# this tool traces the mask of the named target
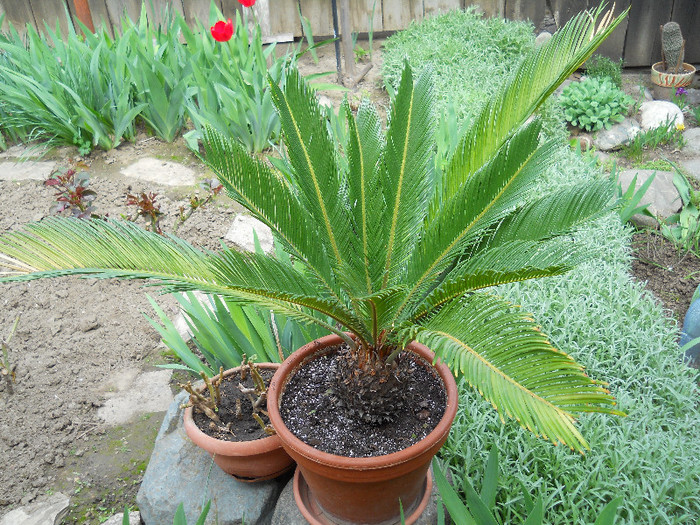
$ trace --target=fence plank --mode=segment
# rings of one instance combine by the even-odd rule
[[[554,16],[559,28],[563,27],[569,20],[582,11],[588,9],[595,9],[600,3],[596,0],[554,0],[552,7],[554,10]],[[608,38],[603,43],[598,49],[597,53],[608,57],[614,60],[620,59],[623,54],[625,43],[625,36],[627,31],[629,20],[629,15]],[[617,0],[615,3],[614,15],[617,16],[630,5],[631,0]]]
[[[494,17],[503,18],[505,15],[505,0],[492,0],[468,1],[467,5],[475,5],[480,7],[486,17]]]
[[[511,20],[530,20],[535,26],[539,25],[544,17],[546,8],[546,2],[543,0],[506,0],[505,5],[505,17]]]
[[[37,26],[40,30],[44,29],[46,23],[54,31],[58,22],[62,36],[68,34],[68,27],[69,21],[66,17],[65,4],[62,2],[49,2],[38,0],[33,0],[29,2],[31,6]]]
[[[655,0],[635,0],[630,11],[628,28],[624,54],[624,62],[627,67],[642,66],[647,66],[661,60],[660,33],[659,26],[670,20],[672,7],[671,2],[659,2]]]
[[[113,26],[118,26],[119,22],[118,20],[111,20],[106,4],[106,0],[88,0],[88,6],[89,6],[93,22],[96,30],[100,30],[103,26],[107,30],[110,35],[114,36],[114,31]]]
[[[5,23],[11,23],[21,36],[26,33],[25,28],[26,24],[28,23],[36,28],[36,22],[30,4],[26,2],[18,2],[10,0],[3,0],[2,5],[6,16]]]
[[[424,16],[433,16],[437,14],[461,8],[461,2],[458,0],[424,0]]]
[[[407,28],[412,20],[421,20],[423,17],[423,0],[383,0],[383,30],[388,31],[394,31]]]
[[[270,9],[269,18],[270,16],[270,31],[271,35],[279,35],[285,33],[291,33],[295,36],[301,36],[302,34],[298,10],[298,0],[290,0],[284,1],[274,0],[274,8]]]
[[[382,0],[355,0],[350,4],[351,20],[351,25],[354,32],[363,33],[369,32],[370,28],[370,20],[372,20],[372,31],[377,32],[383,30],[382,19]]]
[[[137,21],[140,15],[142,2],[139,0],[108,0],[106,4],[110,19],[113,21],[121,21],[121,20],[125,13],[132,21]]]
[[[302,15],[310,21],[311,29],[314,37],[321,36],[328,36],[333,35],[333,28],[331,2],[328,0],[301,0],[301,9]]]
[[[675,0],[671,17],[671,20],[676,21],[681,27],[685,41],[685,56],[684,61],[690,63],[695,63],[700,62],[700,38],[698,38],[698,28],[700,28],[700,6],[696,0]]]

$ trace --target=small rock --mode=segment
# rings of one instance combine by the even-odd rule
[[[93,330],[99,327],[100,325],[96,315],[92,315],[82,319],[79,323],[78,328],[83,332],[88,332]]]
[[[686,143],[682,150],[685,152],[692,153],[700,155],[700,128],[691,128],[687,129],[683,132],[683,136]]]
[[[63,457],[59,455],[57,455],[54,460],[54,466],[57,468],[63,468],[65,465],[65,461]]]
[[[141,180],[141,181],[152,182],[169,186],[191,186],[195,184],[195,174],[193,170],[183,165],[172,162],[164,162],[157,159],[147,157],[138,160],[137,162],[121,170],[123,175]]]
[[[689,176],[696,180],[696,181],[700,181],[700,158],[693,158],[689,159],[681,160],[680,163]]]
[[[620,149],[624,145],[628,144],[640,130],[639,124],[636,120],[625,118],[622,122],[615,124],[609,129],[600,130],[595,136],[594,140],[594,144],[598,150],[607,151],[612,151]]]
[[[536,37],[535,42],[535,46],[536,48],[540,47],[550,40],[552,36],[552,34],[547,31],[543,31]]]
[[[235,218],[233,223],[224,238],[233,243],[244,250],[254,252],[255,250],[254,236],[257,234],[258,240],[263,251],[267,253],[271,253],[273,246],[273,237],[270,228],[261,222],[248,215],[242,214],[238,214]]]
[[[318,98],[318,102],[320,106],[325,107],[333,107],[333,103],[331,99],[328,97],[324,95],[319,95]]]
[[[655,129],[665,124],[671,120],[675,125],[684,124],[684,119],[682,111],[677,105],[667,101],[654,100],[643,103],[640,108],[641,122],[641,126],[643,130]]]
[[[52,525],[61,523],[63,518],[68,511],[69,507],[69,498],[62,493],[58,492],[50,496],[42,498],[31,505],[29,503],[36,498],[35,494],[31,493],[24,496],[21,501],[22,507],[13,510],[0,519],[0,525]]]
[[[680,196],[673,182],[673,173],[669,171],[649,170],[633,170],[620,171],[619,180],[623,192],[626,191],[635,175],[637,175],[635,188],[639,189],[644,182],[654,173],[656,174],[644,197],[639,205],[649,203],[648,210],[655,216],[663,220],[680,210],[682,203]],[[658,221],[645,215],[637,214],[631,220],[641,226],[654,227],[658,226]]]

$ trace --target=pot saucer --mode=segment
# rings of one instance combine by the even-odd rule
[[[297,506],[304,517],[311,525],[353,525],[350,523],[342,520],[338,520],[328,515],[318,504],[311,492],[299,468],[295,470],[293,482],[294,496]],[[405,524],[410,525],[416,522],[423,513],[429,503],[432,491],[432,474],[431,469],[428,469],[425,483],[418,503],[404,519]],[[399,522],[391,522],[387,521],[376,525],[392,525]]]

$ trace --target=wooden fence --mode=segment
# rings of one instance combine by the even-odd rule
[[[354,31],[365,33],[371,29],[378,33],[391,32],[406,28],[411,22],[441,12],[477,4],[487,16],[498,16],[516,20],[531,20],[537,27],[542,20],[549,4],[560,27],[574,15],[584,9],[597,6],[600,0],[350,0],[352,26]],[[700,3],[696,0],[616,0],[616,13],[632,5],[629,17],[602,46],[601,52],[613,58],[624,58],[625,66],[647,66],[660,59],[660,42],[659,25],[674,19],[680,24],[686,39],[686,62],[700,63]],[[254,9],[265,34],[272,38],[287,40],[302,34],[299,12],[310,21],[314,36],[333,35],[331,0],[257,0]],[[0,14],[5,13],[5,28],[9,20],[18,28],[28,23],[42,29],[45,22],[53,27],[58,22],[63,30],[67,29],[68,18],[77,18],[73,0],[0,0]],[[120,17],[125,13],[133,19],[137,18],[141,10],[142,0],[87,0],[95,25],[104,20],[110,30],[119,26]],[[149,16],[158,21],[166,4],[184,16],[188,22],[193,24],[198,20],[208,23],[210,0],[145,0]],[[242,8],[237,0],[213,0],[217,7],[228,17]]]

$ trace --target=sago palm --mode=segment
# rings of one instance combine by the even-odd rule
[[[590,254],[571,235],[575,229],[610,209],[614,188],[600,180],[533,198],[532,189],[545,168],[555,163],[559,145],[542,139],[540,119],[529,119],[555,88],[584,62],[620,21],[600,9],[577,17],[520,65],[516,73],[484,106],[459,143],[443,172],[435,172],[434,99],[427,73],[414,82],[410,68],[405,68],[385,132],[373,106],[363,102],[355,115],[345,106],[349,138],[341,146],[334,140],[313,93],[296,72],[291,74],[283,91],[271,82],[272,93],[282,124],[288,160],[281,171],[247,154],[241,145],[212,131],[205,136],[206,160],[233,198],[274,231],[276,239],[292,257],[293,265],[265,255],[225,249],[216,253],[201,251],[176,238],[160,236],[124,222],[48,219],[0,237],[0,261],[10,269],[1,281],[17,281],[79,273],[100,278],[143,278],[167,291],[200,290],[279,312],[304,322],[319,323],[344,338],[351,350],[343,381],[373,405],[368,419],[390,419],[382,392],[391,394],[402,385],[387,381],[397,354],[412,339],[425,343],[499,410],[538,435],[581,451],[588,446],[574,425],[574,413],[593,411],[615,413],[613,399],[603,385],[587,377],[580,365],[549,342],[530,315],[487,290],[495,285],[561,274]]]

